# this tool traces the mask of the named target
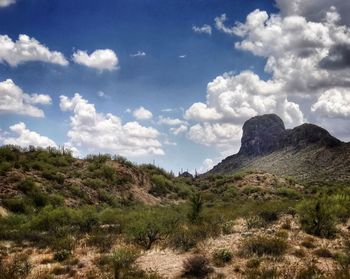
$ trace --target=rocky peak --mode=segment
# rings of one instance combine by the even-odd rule
[[[303,124],[291,130],[286,130],[283,122],[281,118],[274,114],[265,114],[267,115],[257,116],[252,118],[245,122],[243,126],[243,135],[241,141],[241,147],[239,154],[251,156],[259,156],[268,154],[285,147],[305,148],[309,145],[314,144],[331,147],[340,145],[342,142],[332,136],[324,129],[318,126],[311,124]]]
[[[280,148],[281,140],[286,130],[283,122],[281,118],[274,114],[265,114],[267,115],[257,116],[252,118],[245,122],[243,126],[243,135],[241,141],[241,148],[238,154],[251,155],[256,156],[270,153],[279,148]]]

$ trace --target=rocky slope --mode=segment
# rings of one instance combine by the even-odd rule
[[[300,181],[350,181],[350,144],[342,142],[328,133],[325,129],[312,124],[303,124],[293,129],[286,129],[282,120],[277,115],[271,114],[253,117],[244,124],[240,151],[236,154],[228,157],[212,169],[209,173],[213,174],[218,173],[233,173],[243,171],[264,171],[282,176],[291,176]]]

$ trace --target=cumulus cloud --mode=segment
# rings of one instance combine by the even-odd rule
[[[350,28],[339,23],[340,15],[335,7],[329,7],[328,11],[323,19],[318,22],[308,21],[305,17],[298,15],[291,15],[283,17],[279,14],[268,15],[265,11],[256,10],[249,14],[245,23],[237,24],[234,33],[242,38],[241,42],[236,43],[236,48],[251,52],[256,55],[267,58],[266,71],[271,74],[274,81],[280,80],[284,82],[284,86],[283,90],[288,94],[297,94],[305,96],[317,95],[326,89],[336,86],[349,86],[350,73],[345,69],[348,63],[348,51],[350,44]]]
[[[187,135],[192,141],[208,146],[214,145],[220,148],[224,149],[231,148],[239,142],[241,138],[242,132],[241,126],[228,123],[221,123],[223,124],[218,123],[210,124],[212,123],[203,122],[205,123],[193,125],[189,130]]]
[[[336,88],[325,91],[318,99],[317,102],[312,105],[312,111],[324,116],[332,118],[350,118],[350,89],[339,88]]]
[[[204,26],[192,26],[192,30],[196,33],[202,33],[210,35],[212,34],[212,27],[210,25],[206,24],[202,25]]]
[[[183,125],[181,124],[186,124],[186,122],[178,118],[174,118],[159,116],[158,124],[163,125],[174,126]]]
[[[13,41],[9,36],[5,35],[0,35],[0,62],[5,62],[14,67],[25,62],[38,61],[56,64],[60,65],[65,66],[69,64],[63,54],[59,52],[49,50],[46,46],[42,44],[34,38],[30,38],[29,36],[21,34],[17,41]]]
[[[138,108],[133,111],[133,116],[138,120],[147,120],[152,119],[153,115],[152,112],[146,109],[142,106]]]
[[[246,71],[236,75],[227,73],[214,79],[207,87],[207,103],[194,103],[185,113],[185,117],[190,120],[194,120],[203,122],[208,121],[216,122],[241,124],[249,118],[259,114],[272,113],[278,113],[289,125],[300,124],[303,120],[303,115],[297,104],[288,101],[287,97],[282,92],[283,83],[272,81],[263,81],[257,75],[250,71]]]
[[[204,173],[210,170],[215,166],[215,162],[212,159],[209,158],[205,159],[202,163],[202,164],[198,170],[198,173]]]
[[[14,125],[10,126],[10,131],[16,135],[16,137],[5,137],[3,140],[3,144],[16,145],[23,147],[33,146],[46,148],[47,147],[57,147],[56,143],[52,140],[47,137],[43,136],[42,136],[36,132],[32,131],[29,130],[23,122],[21,122]]]
[[[69,111],[73,114],[70,119],[70,129],[68,133],[69,143],[74,147],[81,149],[81,148],[93,153],[102,152],[116,153],[121,155],[128,156],[163,155],[164,153],[162,146],[158,139],[159,133],[157,130],[151,127],[145,127],[136,122],[130,122],[123,124],[120,118],[110,113],[105,114],[97,112],[94,105],[90,103],[80,95],[77,92],[72,99],[66,96],[60,96],[60,107],[62,111]]]
[[[228,19],[225,13],[220,16],[215,18],[215,26],[218,30],[231,35],[235,34],[234,27],[227,27],[225,24],[225,23]]]
[[[350,2],[342,0],[310,0],[306,1],[294,0],[276,0],[277,5],[280,9],[281,13],[284,17],[295,15],[303,16],[309,21],[319,22],[326,16],[331,6],[337,7],[337,8],[342,19],[341,18],[342,23],[349,25],[350,23],[349,13],[350,11]]]
[[[291,127],[301,123],[310,117],[318,121],[316,115],[325,118],[349,118],[350,70],[350,21],[348,15],[350,11],[350,5],[349,1],[331,0],[312,0],[308,1],[292,0],[277,0],[277,4],[281,11],[276,14],[270,14],[265,11],[257,10],[253,11],[247,15],[245,22],[237,22],[232,25],[227,25],[228,17],[224,14],[214,19],[217,30],[240,39],[235,45],[236,49],[249,52],[266,60],[265,70],[269,78],[263,79],[251,71],[244,71],[238,74],[227,73],[219,76],[208,84],[206,102],[196,102],[186,110],[184,117],[192,123],[188,133],[189,138],[197,142],[208,145],[220,146],[225,145],[228,139],[225,133],[217,135],[214,131],[214,126],[226,124],[241,126],[245,120],[258,114],[273,113],[280,115],[287,125]],[[323,125],[326,121],[319,120]]]
[[[26,115],[34,117],[44,117],[44,112],[34,105],[46,105],[51,104],[51,98],[49,95],[37,94],[33,94],[31,95],[24,93],[22,89],[14,83],[11,79],[7,79],[7,80],[0,82],[0,113],[6,113]]]
[[[15,3],[16,3],[16,0],[0,0],[0,8],[3,8]]]
[[[73,54],[73,61],[78,64],[83,65],[87,67],[97,69],[97,70],[102,71],[106,70],[111,71],[117,69],[117,67],[119,62],[118,58],[116,54],[113,50],[109,49],[99,49],[89,54],[85,51],[79,50]]]
[[[146,53],[143,51],[138,50],[136,53],[132,54],[129,55],[132,57],[141,57],[146,56]]]
[[[188,131],[188,126],[184,125],[181,125],[177,127],[170,128],[170,132],[175,135],[179,135],[184,133]]]

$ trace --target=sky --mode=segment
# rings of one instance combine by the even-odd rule
[[[84,0],[0,0],[0,144],[31,145],[45,147],[49,146],[70,148],[77,157],[100,153],[120,154],[137,163],[153,163],[175,172],[182,170],[204,172],[223,159],[239,150],[243,122],[254,116],[269,113],[276,113],[283,119],[288,129],[305,122],[320,125],[342,140],[350,141],[350,2],[342,0],[204,0],[102,0],[98,1]]]

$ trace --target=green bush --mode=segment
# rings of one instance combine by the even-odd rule
[[[279,196],[290,199],[296,199],[294,200],[300,199],[300,195],[301,196],[296,190],[289,188],[283,187],[276,189],[276,194]]]
[[[0,175],[4,175],[12,168],[12,164],[8,162],[0,162]]]
[[[288,246],[285,240],[278,238],[274,237],[270,237],[258,236],[256,237],[252,237],[245,240],[243,244],[243,248],[242,252],[247,255],[254,255],[261,256],[265,255],[275,257],[279,257],[283,255],[286,251]]]
[[[167,235],[172,231],[176,224],[176,217],[168,214],[168,212],[164,209],[160,209],[155,208],[151,209],[145,210],[141,213],[137,213],[129,216],[129,219],[126,225],[126,235],[133,241],[141,246],[146,249],[150,249],[155,242],[160,240]]]
[[[318,199],[316,200],[305,200],[299,204],[297,209],[299,216],[301,227],[305,232],[316,236],[330,238],[335,236],[336,232],[335,222],[335,218],[334,214],[331,209],[327,204],[324,199]]]
[[[203,200],[201,194],[198,192],[192,195],[190,199],[190,211],[188,215],[189,220],[192,222],[198,222],[200,221],[201,213],[203,209]]]
[[[242,193],[246,195],[250,195],[255,193],[259,193],[263,190],[261,188],[253,186],[247,186],[242,189]]]
[[[153,174],[151,177],[152,186],[150,190],[150,193],[156,196],[164,196],[171,191],[169,190],[173,188],[173,184],[172,181],[167,178],[167,177],[160,174]]]
[[[3,203],[7,209],[8,208],[11,211],[15,213],[27,214],[31,213],[33,209],[32,208],[31,202],[27,199],[23,198],[11,198],[3,200]]]
[[[250,269],[253,268],[258,268],[261,262],[262,261],[258,258],[251,258],[253,259],[249,259],[246,264],[246,267]]]
[[[98,230],[88,237],[88,245],[91,245],[96,247],[102,252],[107,252],[111,249],[112,243],[113,243],[115,239],[115,235],[113,234],[108,234],[105,232],[101,230]]]
[[[114,277],[114,279],[120,279],[125,278],[128,272],[132,269],[133,265],[136,260],[138,256],[138,254],[134,249],[122,247],[118,249],[113,252],[109,259],[110,265],[112,269]]]
[[[232,252],[226,249],[221,249],[214,251],[213,255],[213,259],[214,263],[218,266],[223,266],[228,263],[232,260],[233,256]]]

